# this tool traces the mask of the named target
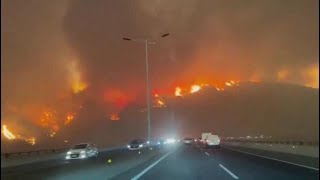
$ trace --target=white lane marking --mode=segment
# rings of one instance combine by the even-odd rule
[[[225,167],[223,165],[219,164],[220,167],[224,170],[235,179],[239,179],[239,177],[234,174],[229,170]]]
[[[306,168],[314,170],[319,171],[319,168],[312,167],[304,165],[294,163],[278,159],[265,156],[255,154],[243,151],[231,149],[229,148],[224,148],[226,149],[242,153],[251,155],[263,158],[277,161],[290,164],[292,165],[296,165],[297,166]]]
[[[141,172],[132,178],[130,179],[132,180],[136,180],[140,178],[142,176],[148,171],[156,165],[165,158],[173,152],[169,152],[155,162],[149,166]]]
[[[207,152],[204,153],[209,156],[211,155]]]

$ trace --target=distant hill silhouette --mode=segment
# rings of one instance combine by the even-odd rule
[[[296,85],[276,83],[260,83],[244,82],[236,87],[229,87],[222,91],[218,91],[213,88],[207,88],[193,94],[190,94],[183,97],[166,97],[167,108],[152,108],[151,117],[152,137],[184,136],[199,137],[202,132],[211,132],[223,136],[248,136],[264,135],[279,139],[287,139],[319,141],[319,89],[315,89]],[[48,140],[41,139],[42,143],[32,148],[43,149],[69,146],[76,143],[83,142],[92,142],[102,146],[110,146],[123,143],[135,138],[142,138],[147,137],[147,128],[146,111],[141,111],[146,108],[136,104],[132,104],[126,107],[120,114],[121,119],[118,121],[110,121],[103,106],[90,101],[84,105],[84,111],[79,114],[79,118],[72,122],[69,127],[58,133],[56,138]],[[6,141],[1,144],[6,146],[5,151],[16,151],[17,146],[19,150],[30,149],[28,145],[16,143],[12,146]],[[64,139],[69,139],[69,143],[63,143]]]

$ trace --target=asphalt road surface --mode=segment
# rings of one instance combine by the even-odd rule
[[[78,160],[68,161],[62,159],[8,168],[2,168],[1,178],[6,179],[35,179],[51,180],[59,179],[96,180],[112,179],[116,180],[127,179],[173,180],[206,179],[229,180],[235,179],[256,180],[281,180],[288,179],[292,180],[319,179],[319,171],[295,165],[259,157],[226,149],[203,149],[195,145],[182,145],[171,145],[161,149],[157,149],[138,151],[131,151],[124,149],[100,153],[97,159]]]

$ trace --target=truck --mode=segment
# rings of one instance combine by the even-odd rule
[[[218,135],[214,135],[210,133],[202,133],[202,142],[205,147],[212,148],[220,148],[220,139]]]
[[[210,137],[211,133],[202,133],[201,138],[201,142],[204,143],[208,137],[209,135]]]

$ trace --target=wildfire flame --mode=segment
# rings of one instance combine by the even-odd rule
[[[87,88],[87,86],[84,82],[80,82],[76,81],[72,84],[72,89],[75,94],[80,93],[81,92]]]
[[[225,85],[231,87],[229,86],[233,86],[233,84],[229,82],[225,82]]]
[[[47,110],[43,112],[43,116],[40,119],[40,125],[45,128],[47,128],[51,130],[56,132],[59,131],[60,128],[56,120],[56,115],[55,117],[56,112],[51,110]]]
[[[72,87],[73,93],[75,93],[76,94],[81,92],[86,89],[88,85],[82,80],[82,75],[79,69],[77,61],[71,61],[71,63],[69,65],[69,72],[71,84],[71,89]]]
[[[225,85],[230,87],[233,86],[239,86],[239,81],[236,82],[232,80],[230,81],[225,82]]]
[[[159,99],[157,102],[160,106],[163,106],[165,103]]]
[[[70,113],[68,113],[67,117],[64,123],[64,125],[67,125],[74,120],[74,114]]]
[[[49,136],[52,137],[54,137],[56,134],[56,132],[51,132]]]
[[[238,81],[230,80],[222,83],[224,84],[217,86],[217,84],[207,84],[209,83],[195,84],[190,86],[190,91],[182,91],[182,90],[181,86],[180,88],[179,86],[175,88],[175,96],[181,96],[194,93],[199,91],[203,89],[204,88],[208,87],[212,87],[216,89],[218,91],[224,91],[225,87],[239,86],[240,81]],[[183,89],[189,89],[187,88],[183,88]]]
[[[219,91],[224,91],[224,88],[220,88],[216,87],[216,90]]]
[[[118,114],[113,114],[110,116],[110,120],[115,121],[120,120],[120,118]]]
[[[16,139],[22,140],[32,145],[35,145],[36,143],[36,138],[33,137],[29,138],[24,137],[20,135],[14,135],[14,133],[10,131],[7,127],[7,125],[3,125],[2,128],[1,132],[4,136],[6,138],[9,140],[18,140]]]
[[[175,90],[175,96],[182,96],[181,92],[182,92],[181,88],[180,87],[176,87]]]
[[[190,91],[190,93],[194,93],[200,91],[201,90],[201,86],[197,85],[192,85]]]
[[[3,125],[2,127],[2,131],[1,131],[4,136],[8,139],[11,140],[16,139],[16,136],[11,132],[9,131],[11,130],[8,130],[6,125]]]

